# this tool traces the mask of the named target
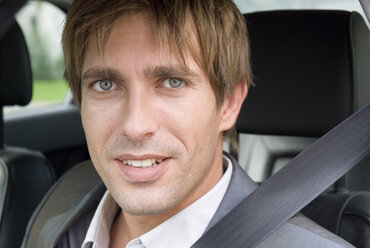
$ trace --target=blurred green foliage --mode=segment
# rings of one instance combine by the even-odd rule
[[[61,80],[34,80],[32,102],[62,102],[68,90],[68,88],[67,84],[64,80],[60,79]]]
[[[53,80],[62,78],[64,70],[64,65],[63,56],[56,58],[52,59],[47,48],[46,41],[47,43],[47,37],[45,34],[41,34],[39,22],[42,21],[36,17],[38,16],[33,16],[31,19],[31,29],[27,38],[28,43],[32,70],[34,79],[39,80]]]

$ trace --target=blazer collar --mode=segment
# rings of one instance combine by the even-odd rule
[[[224,155],[228,157],[231,161],[233,166],[233,170],[231,179],[227,190],[221,203],[216,212],[214,216],[211,220],[205,232],[207,231],[219,221],[245,198],[253,191],[259,186],[245,173],[245,172],[240,166],[236,160],[228,153],[224,152]]]

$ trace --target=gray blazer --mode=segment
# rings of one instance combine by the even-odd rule
[[[56,192],[55,194],[51,193],[41,204],[33,217],[27,234],[23,242],[22,247],[39,248],[51,247],[66,248],[80,248],[96,208],[100,200],[106,189],[104,185],[92,167],[91,162],[79,164],[68,175],[61,178],[62,183],[52,191]],[[278,248],[295,247],[310,248],[315,247],[326,248],[353,247],[352,245],[313,222],[301,214],[298,214],[284,224],[257,246],[259,248],[264,248],[271,247]],[[229,186],[221,203],[214,216],[208,225],[207,230],[213,226],[258,186],[248,177],[244,171],[230,155],[225,153],[233,163],[233,172]],[[88,188],[82,197],[78,196],[77,191],[84,183],[80,180],[85,180],[96,186]],[[61,197],[66,194],[69,188],[74,194],[75,199],[70,199],[64,203]],[[49,212],[56,208],[60,209],[55,214]],[[59,190],[60,195],[58,197],[58,188],[66,188],[63,190]],[[59,198],[59,203],[54,202]],[[78,175],[74,179],[72,175]],[[82,179],[81,174],[86,176]]]

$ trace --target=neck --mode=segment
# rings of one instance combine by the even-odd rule
[[[129,241],[135,239],[148,232],[172,216],[172,215],[167,212],[161,214],[150,216],[136,216],[128,214],[121,210],[117,215],[112,225],[110,235],[110,247],[125,247]],[[111,246],[115,243],[120,244],[116,246]]]

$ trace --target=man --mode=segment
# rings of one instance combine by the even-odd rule
[[[232,140],[232,130],[251,81],[248,46],[244,18],[230,0],[215,0],[133,1],[76,0],[69,11],[63,36],[63,45],[66,67],[66,78],[79,105],[92,163],[105,184],[107,190],[100,202],[91,213],[70,223],[58,242],[59,247],[190,247],[212,226],[224,216],[256,187],[231,156],[221,151],[224,136]],[[346,242],[318,226],[299,214],[285,224],[258,246],[261,247],[352,247]]]

